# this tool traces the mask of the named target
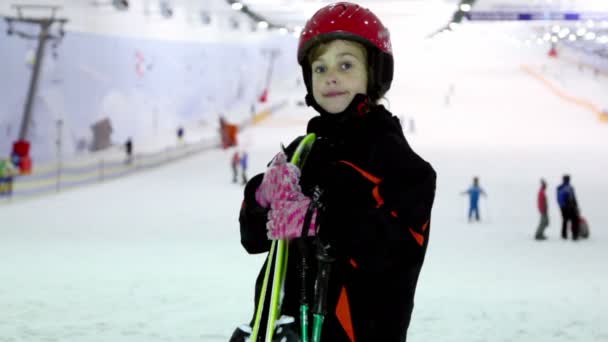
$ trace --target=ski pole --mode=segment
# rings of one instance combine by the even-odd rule
[[[271,293],[265,342],[272,342],[274,334],[274,330],[276,321],[280,312],[281,301],[280,296],[284,291],[284,284],[287,270],[288,250],[288,242],[285,238],[277,241],[275,266]],[[300,168],[301,170],[315,141],[316,137],[315,133],[310,133],[303,138],[292,156],[290,162]]]
[[[322,327],[327,308],[326,306],[329,278],[331,270],[331,264],[336,260],[328,253],[329,246],[323,244],[317,235],[317,255],[318,265],[317,276],[315,284],[315,300],[313,314],[313,321],[312,342],[321,342],[321,335]]]
[[[301,336],[301,342],[308,342],[308,314],[309,310],[307,294],[307,271],[309,267],[308,263],[309,247],[309,240],[306,239],[309,235],[310,226],[314,212],[321,207],[320,199],[322,195],[322,191],[318,186],[314,188],[312,199],[307,209],[304,220],[301,237],[296,241],[301,257],[300,268],[300,290],[300,314]],[[318,231],[319,221],[318,218],[315,224],[315,231]]]

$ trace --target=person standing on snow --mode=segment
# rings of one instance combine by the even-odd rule
[[[579,236],[579,211],[574,189],[570,183],[570,175],[564,175],[562,183],[557,187],[557,201],[559,205],[562,216],[562,226],[561,235],[563,239],[567,239],[567,234],[568,226],[570,223],[571,229],[572,239],[577,240]]]
[[[546,236],[544,235],[544,231],[549,224],[548,211],[548,206],[545,192],[546,190],[546,183],[544,179],[541,179],[541,186],[538,193],[537,198],[537,205],[540,215],[540,221],[536,231],[535,238],[537,240],[545,240]]]
[[[13,185],[14,177],[18,174],[17,170],[14,166],[10,158],[6,158],[4,159],[0,159],[0,195],[5,195],[9,197],[12,196],[13,190]]]
[[[485,192],[479,185],[479,180],[478,176],[473,178],[473,183],[469,189],[460,193],[469,196],[469,202],[468,219],[470,223],[473,219],[476,221],[480,221],[479,206],[479,200],[481,196],[487,196]]]
[[[243,151],[241,155],[240,162],[241,169],[242,175],[242,184],[245,186],[248,180],[247,174],[248,162],[248,153],[245,151]]]
[[[232,176],[233,174],[232,182],[237,184],[238,170],[240,163],[240,159],[239,152],[237,151],[235,151],[232,157],[231,162]]]
[[[272,239],[304,239],[310,250],[315,251],[310,238],[302,237],[304,216],[315,193],[320,205],[305,231],[327,249],[333,259],[327,292],[327,312],[321,334],[323,341],[344,342],[405,341],[414,304],[414,294],[428,245],[431,215],[435,192],[436,174],[432,166],[413,151],[406,139],[398,119],[378,103],[389,89],[393,76],[393,54],[388,30],[372,12],[353,3],[341,2],[323,7],[313,15],[302,31],[297,54],[307,92],[306,103],[320,113],[308,122],[307,133],[315,133],[317,137],[302,170],[287,162],[303,137],[297,138],[273,159],[265,173],[256,175],[246,184],[240,218],[241,243],[250,254],[268,252]],[[300,328],[299,313],[300,280],[298,270],[301,255],[296,243],[290,243],[288,263],[281,314],[293,318],[293,324],[282,328],[281,333],[289,342]],[[316,260],[310,267],[305,290],[309,299],[313,298]],[[250,327],[237,328],[231,338],[233,342],[246,340]],[[263,277],[263,267],[256,284],[256,306]],[[265,324],[259,334],[264,337]]]

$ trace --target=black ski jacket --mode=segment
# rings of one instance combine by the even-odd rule
[[[335,259],[330,274],[326,316],[321,340],[335,342],[350,341],[367,342],[386,341],[405,341],[413,307],[415,290],[429,240],[430,220],[435,190],[436,174],[432,167],[412,150],[406,140],[398,120],[382,106],[369,106],[364,99],[356,97],[352,104],[341,114],[315,116],[308,122],[307,133],[316,132],[317,139],[302,170],[300,182],[303,193],[311,197],[314,187],[321,188],[323,208],[319,214],[319,238],[330,246],[330,252]],[[270,242],[266,234],[267,209],[260,207],[255,200],[255,192],[263,177],[261,173],[248,182],[240,215],[241,243],[250,254],[269,251]],[[300,249],[292,241],[289,248],[289,264],[286,278],[282,314],[293,316],[298,320],[301,288],[299,276]],[[308,252],[310,267],[306,291],[311,307],[317,266],[313,247],[311,243]],[[263,266],[256,283],[255,306],[258,299],[264,272]],[[288,156],[292,155],[302,137],[299,137],[285,149]]]

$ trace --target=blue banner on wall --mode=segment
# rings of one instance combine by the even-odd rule
[[[496,11],[472,11],[465,14],[465,17],[470,20],[485,21],[519,21],[542,20],[560,21],[593,20],[608,20],[608,13],[596,13],[584,12],[580,13],[576,12],[544,12],[540,11],[536,12]]]

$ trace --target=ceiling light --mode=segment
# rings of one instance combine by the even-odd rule
[[[585,35],[585,39],[588,40],[594,40],[596,38],[596,34],[593,32],[589,32]]]
[[[233,2],[231,6],[233,10],[237,10],[238,11],[242,9],[243,8],[243,4],[238,2],[235,2],[234,4]]]
[[[257,27],[261,29],[267,29],[269,26],[268,22],[264,21],[261,21],[257,23]]]
[[[463,12],[469,12],[471,9],[471,5],[466,3],[465,4],[461,4],[460,6],[460,10]]]

